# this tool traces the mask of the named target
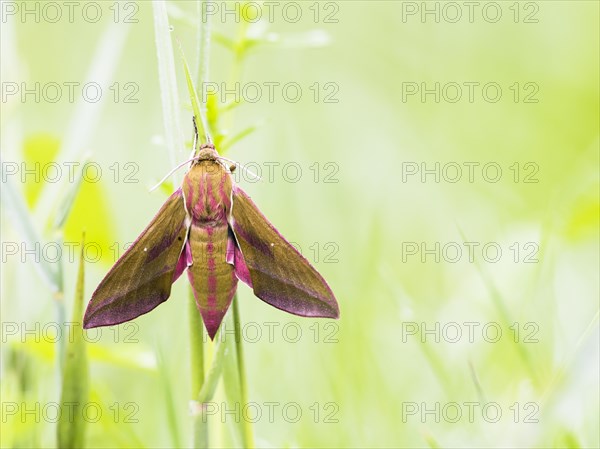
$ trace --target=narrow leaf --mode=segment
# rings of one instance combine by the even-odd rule
[[[180,126],[181,122],[179,115],[180,108],[173,51],[171,40],[171,32],[165,0],[158,0],[152,2],[159,78],[163,116],[167,146],[171,165],[175,166],[178,160],[182,160],[185,156],[183,153],[184,145],[182,132]],[[179,185],[178,175],[174,173],[174,184]]]
[[[29,249],[43,244],[40,237],[34,227],[23,198],[15,188],[10,179],[4,172],[4,164],[1,165],[3,184],[1,191],[2,204],[10,217],[16,230],[21,237]],[[45,280],[46,280],[53,292],[58,292],[60,288],[59,272],[57,268],[48,262],[45,258],[41,258],[38,263],[33,264]]]
[[[107,91],[110,85],[114,82],[114,78],[129,32],[131,28],[124,23],[113,23],[109,21],[98,40],[98,45],[90,53],[90,61],[85,78],[82,82],[84,86],[89,83],[100,85],[103,91]],[[97,103],[86,101],[83,97],[76,103],[59,151],[54,161],[61,167],[66,162],[80,160],[82,152],[91,144],[90,140],[94,134],[94,128],[100,121],[99,119],[110,95],[102,95]],[[36,204],[36,218],[46,224],[55,204],[53,200],[57,197],[61,187],[61,183],[46,183]]]
[[[216,31],[215,30],[212,34],[214,41],[222,45],[226,48],[232,51],[236,50],[235,49],[235,42],[231,39],[229,38],[225,35]]]
[[[161,383],[163,392],[165,393],[166,410],[168,427],[171,435],[172,447],[181,447],[179,435],[177,409],[176,409],[172,385],[168,367],[165,360],[161,348],[157,348],[156,352]]]
[[[232,317],[234,332],[234,338],[227,338],[226,344],[227,348],[223,371],[224,387],[227,398],[231,408],[237,407],[237,403],[242,410],[248,403],[247,384],[245,372],[245,366],[243,353],[240,318],[239,313],[238,298],[235,294],[232,304],[233,312]],[[237,436],[243,447],[248,448],[254,447],[254,441],[252,425],[249,420],[243,418],[236,422],[235,428]],[[232,321],[228,320],[227,324]]]
[[[83,448],[85,441],[85,433],[86,419],[82,409],[89,400],[89,373],[86,344],[82,331],[72,333],[67,343],[66,356],[64,362],[62,381],[61,403],[63,410],[71,410],[73,413],[62,413],[58,421],[57,434],[58,448]],[[79,269],[74,302],[72,321],[81,324],[83,312],[84,290],[84,243],[82,239]]]
[[[52,228],[56,230],[62,229],[72,209],[83,180],[83,168],[81,168],[76,178],[66,191],[63,197],[60,201],[57,208],[57,212],[54,218]],[[87,163],[87,159],[82,164],[84,165]]]
[[[190,358],[192,398],[197,399],[204,385],[205,378],[204,359],[203,328],[204,329],[201,317],[198,311],[192,289],[188,287],[188,315],[190,331]],[[201,415],[194,417],[193,426],[193,432],[194,448],[208,448],[208,423],[206,419],[201,419]]]
[[[215,338],[215,344],[213,357],[211,365],[196,401],[192,401],[193,426],[194,432],[193,436],[195,448],[208,448],[208,416],[205,415],[205,404],[213,399],[218,382],[221,377],[223,366],[223,361],[225,354],[225,343],[221,342],[221,331],[219,330]],[[195,359],[192,358],[192,364]]]
[[[500,319],[503,325],[508,328],[513,321],[507,304],[503,296],[490,275],[477,260],[474,264],[478,272],[496,308]],[[518,354],[524,363],[534,383],[539,385],[539,376],[535,364],[530,356],[530,352],[526,346],[520,342],[514,345]],[[465,234],[459,226],[458,230],[464,242],[468,241]]]
[[[209,370],[205,379],[205,381],[198,397],[198,401],[201,405],[206,402],[212,400],[219,380],[223,369],[223,362],[226,346],[221,340],[221,333],[220,329],[215,337],[215,345],[213,359]]]
[[[205,116],[200,109],[200,105],[194,83],[181,45],[179,48],[181,57],[183,62],[184,70],[189,94],[192,105],[192,109],[194,113],[195,121],[200,138],[204,137],[204,141],[211,141],[206,122]]]
[[[233,317],[235,333],[235,341],[236,357],[238,373],[241,406],[244,407],[248,404],[248,393],[245,364],[243,352],[243,345],[241,331],[241,320],[239,311],[238,297],[236,293],[233,300]],[[254,443],[253,428],[251,422],[244,418],[241,422],[242,440],[245,448],[254,448]]]
[[[232,137],[228,139],[221,145],[220,150],[221,154],[225,153],[228,149],[236,143],[244,138],[249,135],[257,129],[262,124],[256,124],[248,127],[244,129]]]
[[[188,287],[188,309],[190,332],[190,353],[192,394],[195,399],[202,389],[204,382],[204,356],[203,333],[203,324],[199,313],[196,304],[192,289]]]

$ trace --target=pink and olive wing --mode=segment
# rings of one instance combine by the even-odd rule
[[[339,308],[333,293],[323,278],[316,270],[275,228],[263,215],[244,191],[235,185],[233,192],[232,219],[230,224],[242,254],[243,258],[234,257],[236,265],[244,262],[250,275],[252,287],[256,296],[271,305],[287,312],[301,316],[339,318]]]
[[[183,267],[178,263],[187,235],[186,215],[180,189],[171,195],[150,223],[138,238],[116,263],[99,285],[93,294],[84,317],[84,328],[90,328],[118,324],[135,318],[150,311],[168,299],[175,275],[180,274]]]

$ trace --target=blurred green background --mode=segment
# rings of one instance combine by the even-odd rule
[[[339,300],[342,315],[338,322],[297,318],[267,306],[240,283],[239,292],[250,408],[238,403],[239,410],[251,413],[257,447],[598,447],[599,389],[598,301],[599,139],[599,5],[588,1],[472,2],[334,1],[245,5],[251,24],[244,23],[240,2],[213,2],[209,80],[218,86],[219,126],[227,140],[248,128],[253,131],[230,146],[225,155],[263,174],[261,182],[238,174],[240,184],[275,225],[323,273]],[[82,229],[86,231],[85,303],[126,243],[133,241],[165,200],[165,192],[147,190],[189,154],[192,113],[178,47],[180,42],[194,73],[199,56],[197,3],[179,0],[166,5],[170,25],[155,23],[161,2],[76,2],[71,21],[68,7],[59,2],[60,19],[46,2],[2,2],[1,44],[2,110],[2,447],[56,447],[56,424],[48,404],[60,402],[61,383],[57,362],[56,324],[71,320]],[[90,399],[102,417],[87,420],[86,447],[191,447],[187,281],[176,282],[170,301],[132,323],[89,333]],[[235,409],[221,383],[211,403],[210,446],[240,446]],[[52,225],[75,189],[67,164],[91,161],[61,234]],[[62,272],[66,316],[57,316],[57,297],[44,277],[42,264]],[[221,93],[237,79],[245,102],[225,112]],[[165,26],[170,26],[174,63],[157,57],[157,44],[166,43]],[[239,66],[230,42],[250,46]],[[164,88],[177,86],[177,101],[169,110],[164,103],[174,91]],[[85,82],[103,87],[97,103],[93,87],[82,96]],[[160,85],[160,72],[175,75],[176,83]],[[297,102],[294,90],[282,91],[287,82],[302,89]],[[204,344],[208,367],[214,344]],[[256,84],[263,94],[254,102]],[[224,103],[236,103],[232,93]]]

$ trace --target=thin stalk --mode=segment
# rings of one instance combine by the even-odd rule
[[[64,241],[64,226],[72,210],[73,206],[80,191],[83,179],[83,170],[81,170],[75,183],[64,193],[63,198],[58,201],[58,211],[53,217],[53,234],[58,247],[63,247]],[[66,315],[64,297],[64,267],[61,260],[56,263],[56,275],[57,289],[53,296],[56,312],[56,318],[59,326],[64,336],[66,320]],[[60,338],[58,344],[58,352],[57,356],[58,368],[58,372],[62,375],[67,345],[66,339]],[[73,319],[79,321],[80,317],[73,317]],[[84,242],[82,239],[82,250]],[[87,163],[87,158],[83,160]]]
[[[245,371],[245,365],[241,334],[241,325],[237,293],[236,293],[232,301],[235,339],[236,358],[237,362],[239,384],[240,390],[241,407],[243,408],[248,403],[247,382]],[[241,422],[243,443],[244,447],[250,449],[255,447],[254,444],[253,429],[250,421],[246,419],[242,419]]]
[[[15,230],[28,245],[33,246],[38,242],[42,241],[41,237],[33,223],[26,204],[21,192],[17,190],[11,181],[11,177],[5,175],[4,169],[5,165],[0,157],[0,172],[3,178],[2,187],[0,190],[0,198],[3,207],[14,226]],[[62,292],[62,287],[58,279],[59,275],[58,270],[55,265],[42,258],[33,266],[37,269],[43,280],[47,282],[52,292],[55,293],[60,289]]]
[[[179,436],[178,423],[176,405],[174,399],[172,384],[169,378],[169,371],[162,348],[158,345],[156,352],[158,363],[160,378],[162,384],[162,388],[165,394],[166,411],[168,427],[172,438],[172,446],[177,448],[182,447]]]
[[[171,166],[175,166],[178,160],[181,160],[185,152],[185,148],[180,119],[180,108],[172,41],[166,2],[161,0],[151,2],[153,14],[160,91],[164,126],[167,148]],[[178,174],[173,174],[174,185],[178,185],[181,181]]]
[[[64,271],[62,261],[58,261],[57,265],[57,291],[54,292],[53,296],[53,300],[55,307],[55,312],[58,325],[64,335],[65,330],[64,328],[66,320],[66,314],[64,298]],[[60,337],[58,344],[57,364],[59,376],[62,376],[63,367],[65,356],[65,351],[66,339]],[[55,241],[61,248],[63,245],[63,235],[61,231]]]
[[[60,414],[56,427],[57,447],[68,449],[85,447],[86,421],[83,406],[90,400],[89,379],[89,366],[85,340],[81,332],[76,332],[66,343],[62,371],[60,394],[60,403],[73,405],[74,407],[69,415],[65,413]],[[71,319],[75,323],[81,324],[84,307],[84,243],[85,235],[82,234],[80,257]]]
[[[493,281],[491,277],[481,264],[476,261],[474,265],[487,289],[490,296],[495,306],[503,327],[509,328],[513,321],[505,300]],[[533,382],[537,388],[541,385],[536,367],[532,360],[526,347],[520,342],[513,346],[515,347],[518,355],[521,359],[529,373]],[[468,241],[462,229],[459,226],[458,230],[464,242]]]
[[[194,117],[194,122],[200,138],[204,137],[206,142],[211,142],[212,140],[209,135],[208,128],[205,117],[205,114],[201,111],[196,89],[184,54],[183,49],[180,44],[179,48],[185,72],[187,86],[191,101]]]
[[[188,309],[190,332],[190,358],[192,399],[197,400],[204,385],[205,377],[203,334],[203,325],[197,308],[195,299],[191,288],[189,288],[188,301]],[[195,415],[193,423],[193,448],[208,448],[208,426],[206,421]]]
[[[203,325],[196,304],[192,290],[189,287],[189,311],[190,339],[192,378],[192,388],[194,397],[197,397],[202,388],[204,381],[204,371],[205,373],[204,362]]]
[[[221,331],[219,330],[216,335],[213,354],[210,366],[206,373],[202,387],[197,397],[191,401],[192,407],[192,413],[194,421],[194,448],[208,448],[208,418],[205,406],[207,402],[211,401],[215,393],[219,379],[221,378],[226,345],[221,340]]]
[[[592,332],[597,328],[600,317],[600,311],[597,310],[595,314],[586,328],[579,337],[570,354],[567,355],[562,363],[555,371],[553,376],[542,395],[540,402],[542,406],[546,406],[552,399],[561,383],[564,379],[569,369],[573,363],[582,347],[589,337]]]

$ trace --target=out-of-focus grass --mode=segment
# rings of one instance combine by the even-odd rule
[[[401,3],[381,2],[368,15],[362,2],[341,2],[338,24],[315,24],[308,13],[298,24],[274,21],[269,32],[297,34],[319,27],[330,36],[331,44],[323,48],[293,49],[271,46],[253,47],[236,79],[249,81],[300,82],[305,92],[299,103],[261,101],[236,107],[232,123],[208,116],[212,129],[227,128],[229,139],[261,120],[266,124],[230,147],[228,157],[244,162],[297,162],[304,171],[299,183],[286,183],[278,172],[274,182],[243,180],[242,185],[282,233],[312,258],[311,244],[338,244],[337,263],[315,262],[339,298],[342,315],[331,344],[324,341],[336,328],[282,314],[262,303],[243,285],[238,289],[243,322],[258,324],[263,336],[255,343],[245,342],[249,400],[262,405],[263,417],[254,424],[257,445],[315,447],[597,447],[598,395],[598,53],[598,6],[595,2],[541,2],[538,24],[402,22]],[[164,197],[146,191],[170,169],[159,85],[151,6],[140,2],[139,22],[128,27],[127,39],[111,53],[95,53],[109,20],[93,24],[6,23],[2,28],[3,64],[3,81],[84,81],[91,62],[105,54],[114,70],[109,83],[134,81],[139,85],[138,103],[106,102],[101,110],[87,116],[83,141],[77,133],[77,150],[86,151],[106,170],[99,184],[82,183],[81,196],[89,187],[103,193],[104,201],[87,200],[87,209],[70,224],[77,233],[86,226],[90,242],[104,239],[89,232],[94,225],[108,232],[107,243],[132,241],[158,208]],[[180,444],[186,446],[192,431],[187,409],[190,393],[185,281],[175,284],[172,299],[128,328],[103,331],[98,342],[89,342],[92,400],[102,405],[102,419],[87,426],[89,447],[163,447],[177,441],[168,420],[176,421]],[[58,400],[54,344],[47,339],[3,334],[2,403],[46,404]],[[13,97],[2,103],[2,160],[22,162],[27,143],[39,136],[62,144],[77,107],[69,102],[20,102]],[[41,327],[55,319],[50,293],[30,259],[8,256],[2,270],[2,321]],[[464,242],[459,229],[468,240],[499,242],[508,255],[498,263],[422,263],[418,256],[402,261],[402,242]],[[508,100],[492,103],[401,101],[404,82],[495,81],[504,86]],[[506,171],[499,183],[402,182],[402,162],[498,162]],[[504,415],[496,424],[480,417],[453,422],[402,414],[405,403],[443,404],[472,402],[498,402]],[[17,413],[2,424],[2,446],[53,446],[55,423],[22,418]],[[481,322],[474,342],[420,341],[423,333],[403,338],[403,326],[409,323]],[[196,26],[185,19],[196,5],[175,1],[180,17],[171,11],[171,25],[191,61],[194,57]],[[229,81],[234,60],[225,46],[212,46],[211,81]],[[538,264],[514,264],[508,248],[514,241],[539,243]],[[538,184],[513,183],[508,167],[516,161],[539,163]],[[540,85],[538,104],[513,103],[507,86],[532,81]],[[314,103],[309,86],[318,81],[339,84],[338,103]],[[488,322],[520,326],[519,344],[508,327],[498,343],[483,341],[479,329]],[[114,182],[109,168],[114,162],[138,164],[137,183]],[[337,183],[314,182],[311,164],[338,163]],[[219,416],[210,422],[215,444],[232,442],[231,418],[222,426]],[[65,299],[73,298],[77,262],[64,259]],[[87,295],[107,271],[108,264],[86,264]],[[2,240],[22,242],[23,238],[8,218],[3,195]],[[237,24],[213,21],[213,31],[235,42]],[[298,403],[304,413],[296,424],[282,416],[283,404]],[[23,198],[42,186],[10,178]],[[281,331],[299,325],[303,336],[296,344],[286,340]],[[175,72],[181,104],[187,103],[183,70]],[[536,342],[524,343],[527,322],[537,324]],[[54,185],[48,211],[60,201],[63,186]],[[180,128],[188,130],[190,110],[180,110]],[[279,402],[272,423],[267,417],[267,402]],[[540,406],[533,423],[522,422],[533,410],[527,403]],[[170,379],[172,410],[166,405],[166,375]],[[218,407],[227,395],[215,384]],[[275,323],[272,343],[265,323]],[[154,347],[164,348],[159,366]],[[112,263],[112,253],[103,251],[103,259]],[[133,344],[124,338],[135,330]],[[48,150],[38,161],[53,158]],[[32,221],[41,232],[45,222]],[[229,110],[232,103],[216,106]]]
[[[57,447],[66,448],[80,448],[86,445],[85,438],[87,423],[85,407],[89,400],[89,367],[86,344],[82,332],[76,332],[66,345],[65,355],[62,364],[63,372],[61,382],[61,392],[60,403],[62,408],[69,408],[69,413],[61,413],[58,420],[57,437]],[[71,323],[77,323],[81,329],[84,306],[84,237],[82,242],[79,259],[79,269]]]

